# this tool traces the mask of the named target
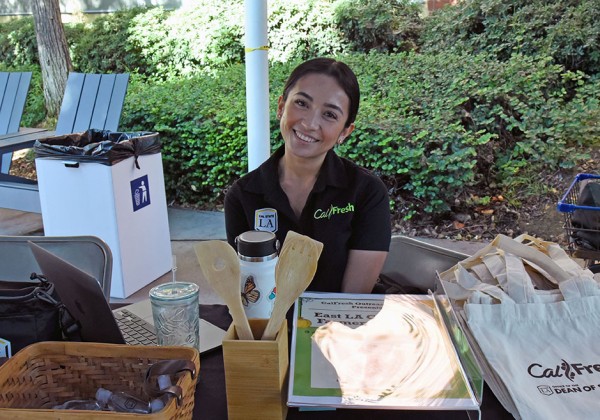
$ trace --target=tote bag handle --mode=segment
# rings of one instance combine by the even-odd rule
[[[557,245],[537,239],[527,235],[522,235],[515,239],[502,235],[497,235],[493,241],[474,255],[460,262],[454,267],[440,275],[451,298],[458,300],[468,300],[474,303],[493,303],[492,298],[505,303],[551,302],[563,299],[567,300],[600,294],[597,283],[593,280],[593,275],[576,264]],[[549,281],[558,286],[559,290],[535,291],[530,275],[525,268],[525,264],[529,265]],[[526,239],[531,245],[523,244]],[[555,258],[547,256],[546,251]]]
[[[549,274],[549,280],[555,280],[565,300],[577,299],[582,297],[600,295],[600,290],[590,271],[582,268],[575,273],[568,273],[564,270],[550,257],[536,249],[511,239],[504,235],[498,235],[498,246],[506,251],[532,262]]]

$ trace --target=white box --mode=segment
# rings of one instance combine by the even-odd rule
[[[133,157],[110,166],[95,162],[80,162],[50,158],[35,158],[44,230],[46,236],[94,235],[105,241],[110,247],[113,257],[113,266],[110,297],[123,298],[127,297],[172,269],[172,257],[161,153],[138,156],[139,170]]]

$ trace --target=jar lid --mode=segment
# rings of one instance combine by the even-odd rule
[[[277,240],[276,235],[271,232],[263,231],[248,231],[241,234],[236,238],[237,250],[240,255],[248,257],[263,257],[272,255],[277,253],[279,248],[279,243]]]
[[[199,292],[199,288],[197,284],[185,282],[170,282],[161,284],[152,288],[149,293],[151,299],[163,301],[175,301],[197,296]]]

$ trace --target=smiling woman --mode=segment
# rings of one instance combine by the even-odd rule
[[[347,140],[352,132],[359,105],[360,91],[356,76],[345,63],[326,58],[319,58],[303,62],[292,72],[278,101],[277,113],[284,144],[261,166],[235,182],[228,192],[225,201],[225,215],[228,240],[233,247],[238,235],[249,230],[270,230],[283,243],[288,231],[292,230],[322,242],[324,246],[315,276],[308,289],[320,291],[366,293],[371,291],[389,250],[391,231],[389,199],[386,187],[379,178],[348,160],[335,155],[334,147]],[[270,224],[261,223],[265,214],[270,216]]]
[[[354,128],[354,123],[346,124],[350,100],[333,77],[316,73],[303,76],[288,93],[287,98],[281,97],[278,102],[278,113],[282,135],[285,141],[287,154],[284,159],[302,158],[308,159],[304,164],[311,163],[317,167],[321,166],[326,154],[336,143],[341,144],[350,134]],[[280,167],[285,165],[280,161]]]

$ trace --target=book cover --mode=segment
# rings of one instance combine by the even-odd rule
[[[295,309],[292,335],[288,405],[301,407],[306,406],[407,409],[477,410],[479,405],[471,389],[454,347],[432,297],[427,295],[367,295],[332,293],[307,293],[298,299]]]

